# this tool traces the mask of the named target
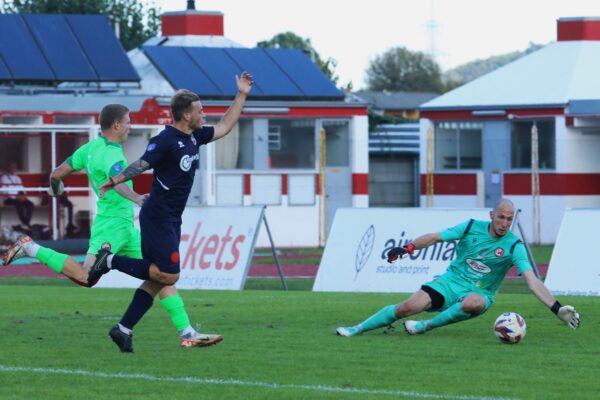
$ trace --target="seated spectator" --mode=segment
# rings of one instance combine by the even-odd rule
[[[67,216],[66,237],[71,238],[75,236],[76,230],[76,226],[74,225],[73,214],[73,203],[70,201],[66,192],[64,192],[59,196],[57,198],[58,206],[63,207],[67,209]],[[41,205],[45,206],[51,203],[51,197],[46,193],[42,195]]]
[[[15,163],[11,162],[8,166],[7,172],[0,177],[0,188],[9,190],[1,192],[4,199],[4,205],[10,205],[15,206],[19,219],[22,225],[29,229],[32,228],[30,224],[34,207],[33,203],[26,197],[22,180],[16,173],[17,167]]]

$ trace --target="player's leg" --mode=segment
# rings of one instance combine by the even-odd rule
[[[172,285],[179,279],[179,237],[175,230],[177,223],[150,220],[143,218],[142,212],[140,219],[143,259],[138,259],[116,255],[103,250],[99,251],[95,262],[90,271],[89,281],[98,278],[112,269],[118,270],[128,275],[144,280],[150,280],[165,285]],[[153,256],[146,258],[146,253]]]
[[[4,265],[10,264],[19,258],[28,257],[36,258],[41,263],[45,265],[57,273],[61,273],[69,278],[76,283],[82,286],[87,286],[87,271],[72,257],[43,246],[41,246],[34,241],[28,235],[23,235],[14,243],[10,246],[2,257]]]
[[[160,302],[170,315],[173,325],[178,329],[180,336],[180,343],[181,347],[204,347],[213,345],[223,340],[223,336],[216,334],[207,334],[198,332],[191,326],[189,317],[185,309],[183,300],[174,286],[164,286],[159,293]]]
[[[154,221],[144,221],[140,218],[141,228],[141,247],[144,260],[151,264],[161,265],[161,269],[170,274],[179,273],[179,255],[178,250],[179,242],[178,231],[175,225],[167,223],[151,223]],[[146,280],[136,291],[131,302],[120,323],[109,331],[109,335],[118,346],[122,352],[133,352],[131,341],[133,328],[151,307],[155,296],[165,285],[152,281]],[[112,255],[110,262],[119,264],[118,270],[122,271],[127,260],[134,260],[127,257]],[[165,249],[171,249],[170,257],[165,255]],[[149,274],[149,266],[145,272]],[[96,265],[94,264],[92,271]]]
[[[405,321],[405,330],[410,334],[421,334],[433,329],[472,318],[481,314],[488,308],[490,304],[486,298],[480,294],[476,293],[470,293],[460,300],[456,301],[443,311],[430,320],[418,321]]]
[[[205,344],[207,336],[216,336],[214,335],[203,335],[197,332],[192,326],[182,298],[175,287],[175,286],[164,286],[159,292],[160,302],[170,316],[173,324],[179,332],[181,343],[183,345],[189,343],[196,338],[204,339],[196,342]],[[114,252],[120,256],[130,257],[136,259],[142,259],[143,257],[141,250],[141,239],[140,232],[132,225],[129,231],[129,240],[122,248]]]
[[[385,307],[367,319],[357,325],[349,327],[341,327],[337,328],[336,333],[341,336],[354,336],[362,333],[368,331],[387,326],[401,318],[416,314],[430,308],[432,303],[432,299],[428,293],[421,289],[416,292],[407,300],[397,305],[390,305]]]
[[[112,327],[109,331],[109,335],[122,352],[133,352],[132,338],[133,334],[132,332],[135,326],[142,318],[152,306],[154,297],[162,289],[163,285],[149,281],[145,281],[135,292],[133,298],[123,316],[118,324]]]

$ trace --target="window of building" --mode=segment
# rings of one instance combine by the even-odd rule
[[[555,125],[554,120],[540,120],[536,121],[513,121],[511,125],[511,168],[516,169],[531,169],[531,155],[532,145],[531,141],[532,135],[532,127],[537,125],[538,135],[538,157],[540,169],[554,169],[556,165],[555,152]]]
[[[254,138],[253,119],[240,119],[231,132],[221,139],[215,142],[216,166],[217,169],[250,169],[254,168]]]
[[[330,167],[346,167],[350,165],[350,143],[349,139],[350,135],[349,128],[349,120],[323,120],[322,126],[326,133],[326,145],[327,153],[326,164]]]
[[[482,125],[477,122],[440,122],[435,125],[434,135],[435,169],[480,169],[482,166]]]
[[[315,154],[315,119],[269,119],[269,164],[272,169],[313,169],[316,167]],[[279,132],[279,149],[275,144],[271,145],[271,132]]]

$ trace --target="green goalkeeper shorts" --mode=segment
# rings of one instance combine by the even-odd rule
[[[430,311],[443,311],[460,301],[464,298],[473,293],[481,295],[486,301],[485,309],[482,313],[488,310],[492,305],[494,301],[494,295],[475,287],[467,282],[459,282],[461,281],[445,274],[436,276],[433,280],[426,283],[422,286],[427,286],[433,289],[439,293],[444,297],[444,303],[440,308],[427,310]]]
[[[133,220],[129,219],[111,217],[97,216],[93,222],[88,252],[86,253],[95,255],[104,243],[109,243],[111,252],[118,255],[142,259],[141,248],[141,239],[139,230],[135,228]]]

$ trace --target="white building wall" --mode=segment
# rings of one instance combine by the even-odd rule
[[[557,171],[562,172],[581,173],[600,172],[600,128],[592,129],[577,129],[566,127],[560,127],[560,131],[564,130],[559,138],[559,124],[557,120],[557,144]],[[559,164],[559,155],[562,162]]]

